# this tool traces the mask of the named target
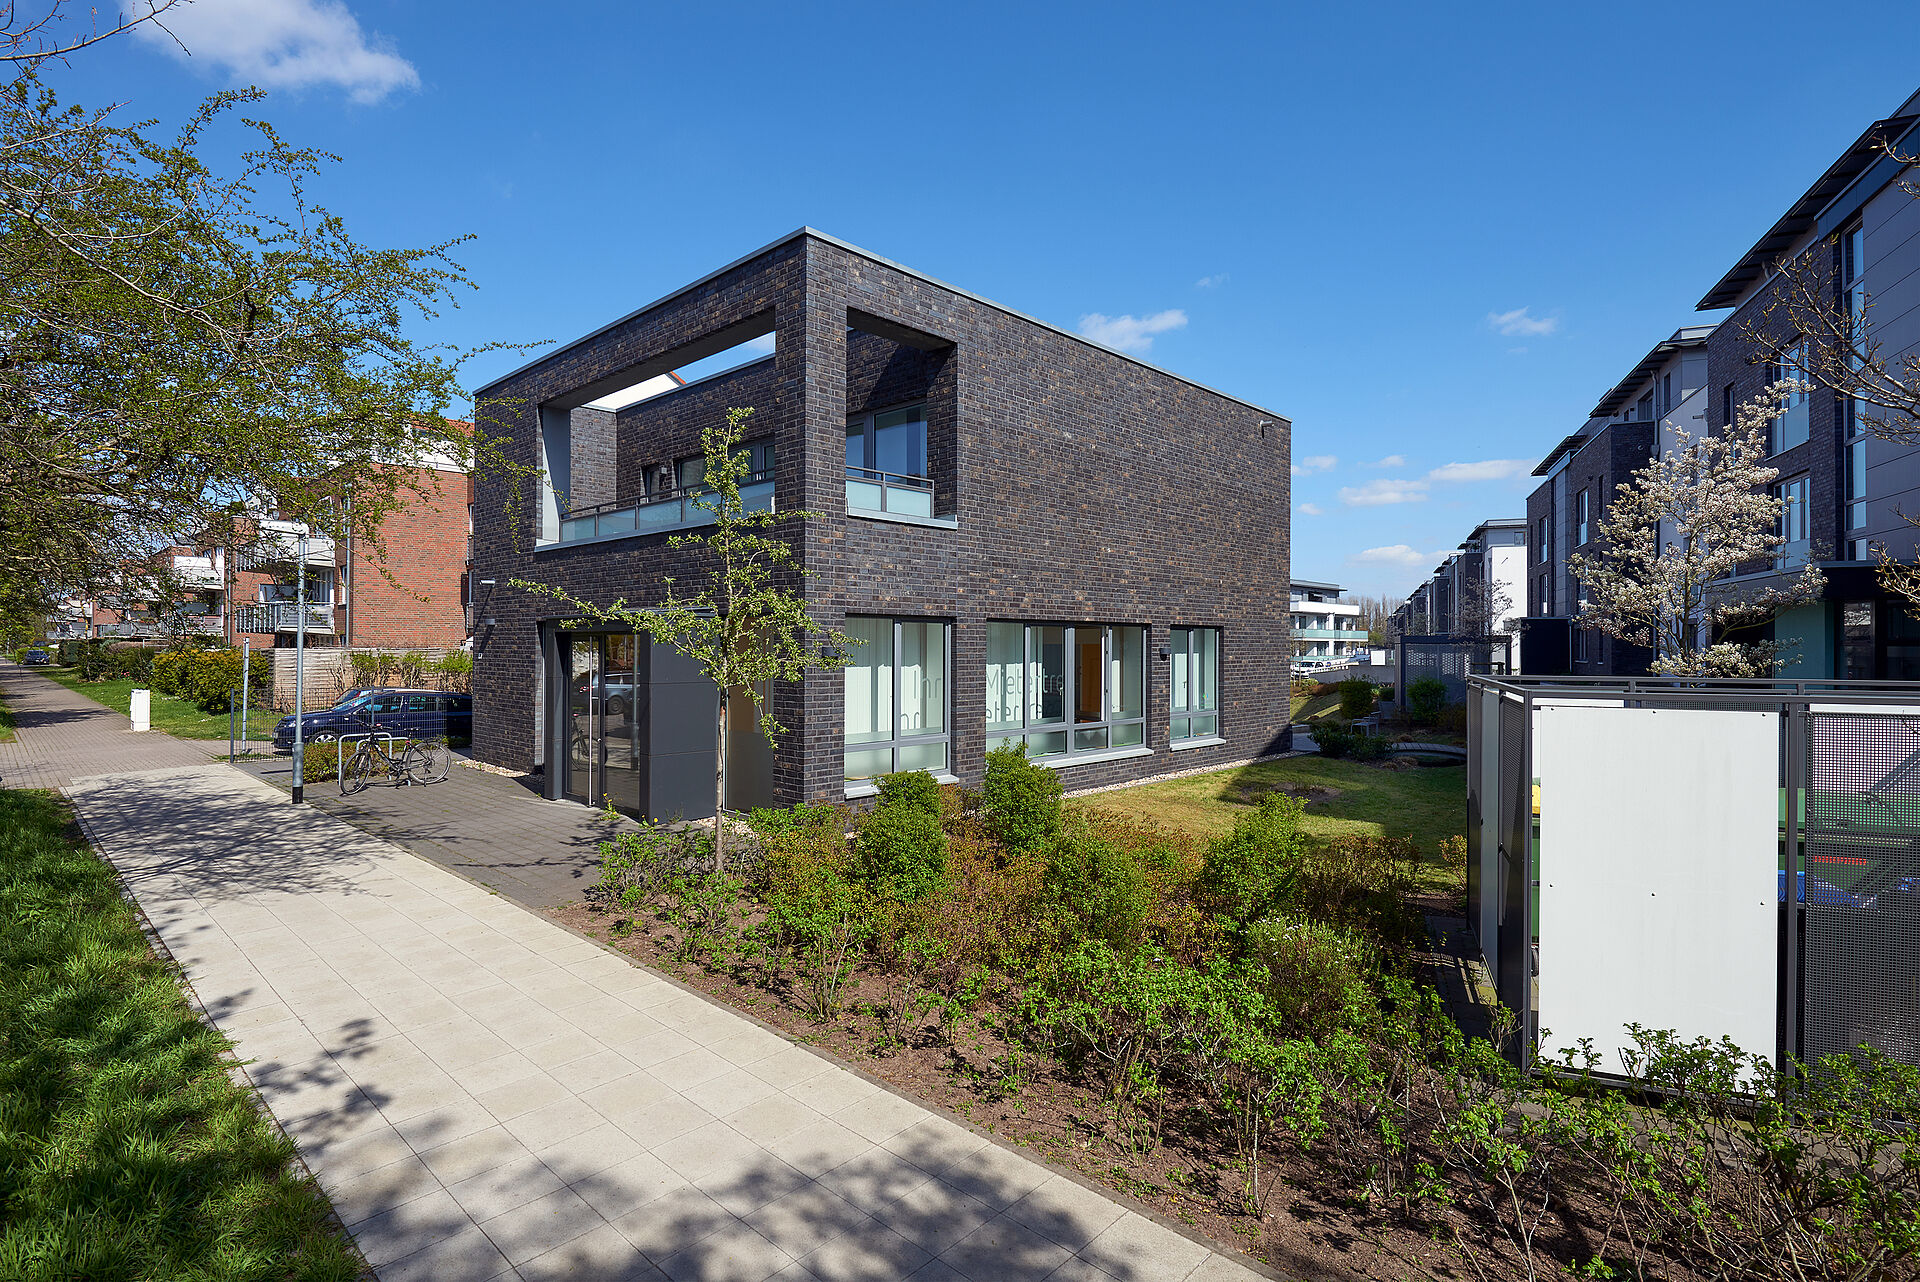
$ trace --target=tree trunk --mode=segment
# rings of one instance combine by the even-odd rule
[[[724,873],[726,868],[725,848],[726,832],[723,820],[723,806],[725,791],[729,713],[727,689],[723,686],[719,691],[716,765],[714,854],[716,873]]]

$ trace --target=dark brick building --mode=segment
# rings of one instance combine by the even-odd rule
[[[977,785],[990,743],[1022,741],[1077,789],[1260,755],[1281,745],[1288,721],[1289,421],[804,228],[481,389],[483,424],[552,481],[518,504],[505,481],[482,480],[475,505],[476,753],[485,761],[546,771],[548,792],[662,817],[710,812],[716,694],[676,655],[640,636],[572,628],[549,599],[510,587],[515,578],[556,585],[589,600],[657,604],[667,575],[688,582],[703,569],[700,550],[665,546],[673,529],[698,529],[699,432],[734,407],[751,407],[749,501],[811,514],[788,523],[815,618],[863,639],[851,667],[770,692],[784,734],[775,749],[735,719],[728,806],[862,796],[881,773],[918,767]]]
[[[1698,304],[1700,310],[1734,309],[1715,332],[1709,351],[1712,423],[1719,430],[1771,382],[1800,374],[1806,342],[1776,302],[1775,271],[1783,261],[1809,261],[1828,283],[1836,312],[1860,317],[1879,358],[1896,374],[1920,347],[1920,201],[1912,194],[1913,170],[1888,155],[1912,156],[1920,142],[1920,92],[1886,118],[1871,123],[1737,261]],[[1888,439],[1871,428],[1874,417],[1903,422],[1905,417],[1816,388],[1789,397],[1787,414],[1774,425],[1770,466],[1778,472],[1774,492],[1783,500],[1786,546],[1778,568],[1793,573],[1809,562],[1820,565],[1826,581],[1823,598],[1782,615],[1773,623],[1774,638],[1785,646],[1785,676],[1884,679],[1920,679],[1920,625],[1898,597],[1881,584],[1876,566],[1883,550],[1896,561],[1912,564],[1920,552],[1909,514],[1920,514],[1920,450],[1910,440]],[[1752,577],[1762,587],[1773,575],[1764,565]]]

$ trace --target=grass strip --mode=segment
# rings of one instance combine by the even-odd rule
[[[356,1279],[364,1272],[349,1239],[335,1227],[325,1195],[294,1163],[294,1147],[260,1111],[251,1092],[228,1077],[222,1056],[229,1043],[196,1015],[172,970],[153,953],[109,867],[87,847],[64,801],[51,793],[0,790],[0,1277],[30,1282],[172,1279]]]
[[[225,740],[229,733],[229,720],[226,711],[209,714],[193,702],[153,691],[150,704],[151,728],[183,739]],[[35,670],[70,690],[123,715],[130,715],[131,693],[138,683],[128,678],[90,682],[81,679],[73,669],[62,667],[46,667]],[[253,734],[270,733],[280,714],[257,708],[249,714],[249,729]]]

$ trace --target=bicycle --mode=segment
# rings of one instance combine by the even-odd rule
[[[341,771],[339,783],[342,796],[349,795],[366,787],[378,771],[398,786],[414,783],[426,785],[444,781],[450,775],[452,754],[444,743],[419,741],[408,739],[399,741],[367,739],[356,745]]]

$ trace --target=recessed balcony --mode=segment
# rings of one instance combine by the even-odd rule
[[[715,523],[712,492],[704,488],[674,489],[642,500],[608,504],[573,511],[561,519],[559,544],[579,543],[594,540],[648,535],[698,527]],[[771,470],[749,474],[741,480],[740,493],[742,509],[749,512],[774,511],[774,478]]]

